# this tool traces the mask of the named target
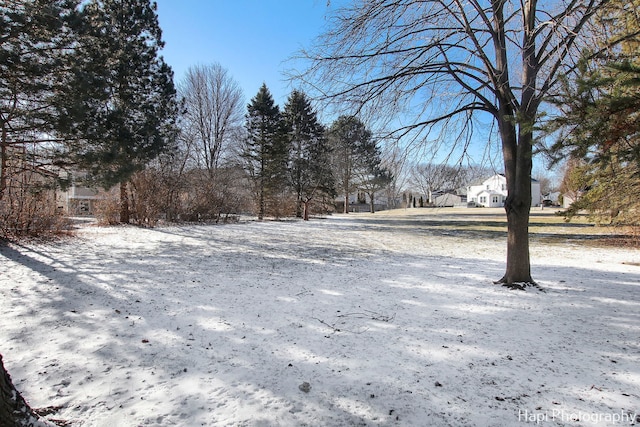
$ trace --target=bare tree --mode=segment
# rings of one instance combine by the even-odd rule
[[[331,149],[332,165],[337,186],[344,197],[343,213],[349,213],[349,208],[350,194],[354,191],[358,189],[356,178],[358,168],[362,165],[366,157],[367,152],[371,147],[375,147],[375,143],[372,139],[372,133],[361,120],[353,116],[342,116],[335,120],[328,131],[328,138]]]
[[[186,76],[179,86],[179,92],[185,103],[186,112],[182,126],[184,131],[193,138],[193,154],[198,166],[206,170],[213,177],[218,168],[223,157],[238,129],[242,127],[244,116],[244,95],[239,85],[220,64],[215,63],[210,65],[200,65],[189,68]]]
[[[430,163],[416,165],[411,171],[411,183],[424,194],[427,196],[427,203],[433,203],[433,191],[456,189],[464,184],[466,177],[465,170],[458,167],[445,164]]]
[[[222,215],[227,215],[235,209],[234,196],[228,193],[234,187],[229,185],[231,165],[241,137],[244,118],[244,95],[239,85],[220,64],[215,63],[210,65],[200,65],[189,68],[186,76],[179,86],[179,92],[185,103],[185,114],[181,123],[181,139],[183,148],[189,153],[189,195],[184,203],[182,216],[192,220],[212,220],[219,221]]]
[[[320,92],[319,96],[349,105],[361,112],[376,111],[378,117],[388,117],[397,136],[429,141],[432,133],[443,129],[445,137],[466,147],[473,139],[474,124],[489,119],[495,123],[501,146],[508,191],[505,207],[508,221],[506,273],[498,282],[517,289],[536,282],[531,278],[528,231],[531,202],[531,176],[535,126],[543,103],[557,85],[560,75],[571,69],[576,51],[587,43],[588,27],[595,14],[604,8],[608,0],[554,0],[540,3],[535,0],[407,0],[361,1],[336,13],[330,29],[319,39],[312,51],[302,53],[309,62],[309,68],[298,77]]]
[[[407,178],[404,169],[405,169],[406,157],[400,148],[396,146],[388,146],[382,157],[382,166],[391,173],[391,180],[385,189],[387,201],[387,206],[391,209],[398,208],[402,189],[406,184]]]

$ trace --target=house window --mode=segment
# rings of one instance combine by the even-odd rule
[[[506,185],[504,184],[503,183],[501,187],[502,191],[505,191],[506,189]]]
[[[490,188],[490,186],[488,185],[486,185],[486,189],[489,190]]]
[[[480,199],[480,203],[482,204],[486,203],[486,198],[485,196],[481,196]]]
[[[498,203],[498,196],[492,196],[492,203],[494,204]]]

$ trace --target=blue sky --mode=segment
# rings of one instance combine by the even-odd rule
[[[326,26],[326,16],[338,1],[332,1],[330,6],[326,0],[156,0],[158,5],[157,11],[165,43],[165,47],[162,53],[166,61],[174,70],[176,82],[181,81],[190,65],[220,63],[242,87],[247,104],[258,91],[263,82],[267,84],[276,102],[282,107],[292,89],[282,72],[294,65],[285,61],[303,47],[309,47],[314,39]]]
[[[176,82],[182,80],[189,67],[198,64],[204,65],[217,62],[228,70],[244,91],[246,105],[255,96],[263,82],[267,84],[277,104],[283,108],[292,89],[283,72],[287,69],[293,68],[295,64],[287,60],[303,47],[310,47],[315,38],[328,26],[328,15],[340,6],[346,4],[350,0],[155,0],[159,6],[157,11],[165,43],[165,47],[162,53],[166,61],[174,70]],[[484,138],[477,148],[476,161],[480,160],[486,142]]]

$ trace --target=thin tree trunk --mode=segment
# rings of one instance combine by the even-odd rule
[[[297,198],[296,207],[296,217],[299,218],[303,218],[304,214],[304,209],[306,209],[306,202],[302,199],[300,195],[298,194]]]
[[[308,200],[304,200],[303,205],[303,219],[306,221],[310,220],[309,219],[309,207],[310,201]]]
[[[372,193],[369,194],[370,200],[370,213],[375,213],[374,196],[374,194]]]
[[[3,364],[2,355],[0,355],[0,427],[22,427],[33,426],[40,421],[40,425],[46,425],[34,411],[29,406],[18,390],[14,386],[10,377]]]
[[[7,168],[8,164],[7,141],[7,131],[5,126],[3,126],[1,138],[0,143],[0,200],[2,200],[7,186],[7,175],[8,173]]]
[[[265,197],[264,193],[265,191],[263,182],[263,178],[260,178],[259,199],[258,216],[258,220],[262,221],[264,217],[265,211]]]
[[[120,222],[127,225],[130,221],[129,208],[129,199],[128,195],[127,182],[120,182]]]
[[[344,206],[343,213],[347,214],[348,212],[349,214],[349,193],[347,189],[345,189],[344,198]]]

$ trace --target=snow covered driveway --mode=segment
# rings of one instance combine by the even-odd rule
[[[251,222],[222,226],[177,226],[152,229],[83,227],[76,238],[56,243],[0,246],[0,353],[17,386],[33,407],[60,407],[50,418],[65,419],[79,426],[497,426],[535,425],[610,426],[640,423],[640,262],[638,250],[590,248],[574,244],[532,244],[533,275],[547,291],[512,291],[492,284],[504,271],[505,241],[502,236],[475,238],[426,226],[419,216],[406,217],[360,214],[309,221]]]

